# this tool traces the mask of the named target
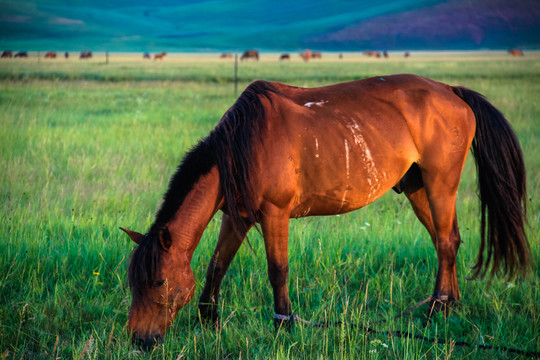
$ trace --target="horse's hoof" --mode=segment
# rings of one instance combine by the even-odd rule
[[[218,311],[204,311],[203,309],[199,309],[199,318],[200,322],[204,325],[211,325],[217,328],[219,327],[220,322],[220,318],[217,312]]]
[[[426,319],[424,323],[424,327],[428,325],[431,317],[440,312],[443,312],[444,316],[446,317],[450,316],[452,309],[456,307],[459,303],[457,299],[450,297],[446,295],[442,295],[436,294],[438,295],[433,295],[432,299],[429,303]]]
[[[275,314],[274,321],[274,328],[276,332],[282,330],[291,331],[294,326],[295,315],[286,316],[284,315]]]

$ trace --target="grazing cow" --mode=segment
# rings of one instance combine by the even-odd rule
[[[21,51],[17,52],[14,56],[16,58],[28,58],[28,53],[25,51]]]
[[[257,61],[259,60],[259,52],[256,50],[245,50],[240,59],[242,61],[245,59],[253,59]]]
[[[286,60],[290,60],[290,55],[288,53],[284,53],[283,55],[282,53],[279,59],[281,61]]]
[[[1,57],[2,58],[12,58],[13,56],[13,52],[11,51],[3,51]]]
[[[318,52],[313,52],[311,58],[316,59],[314,58],[322,59],[322,53],[317,51]]]
[[[512,55],[513,56],[524,56],[524,54],[522,50],[520,49],[511,49],[507,51],[509,52],[508,53]]]
[[[389,56],[388,52],[386,50],[382,52],[384,53],[383,54],[384,58],[388,58]]]
[[[88,51],[81,51],[79,58],[82,59],[88,59],[92,58],[92,52]]]
[[[409,52],[405,52],[404,55],[405,58],[407,58],[411,55],[410,54]]]
[[[167,53],[168,52],[163,52],[160,54],[154,54],[154,60],[163,60],[163,59]]]
[[[147,52],[144,52],[143,55],[143,59],[151,59],[151,55]]]
[[[220,59],[232,59],[232,57],[233,57],[231,53],[223,53],[220,55]]]
[[[57,56],[56,52],[48,52],[45,54],[45,58],[55,59]]]
[[[68,59],[69,57],[69,53],[66,51],[64,54],[65,59]]]
[[[339,53],[338,57],[339,59],[343,59],[343,54],[341,53]]]

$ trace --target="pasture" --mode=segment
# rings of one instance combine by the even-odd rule
[[[497,278],[467,281],[478,252],[480,226],[474,162],[470,155],[463,173],[457,198],[458,220],[463,243],[458,254],[458,277],[463,303],[449,318],[439,314],[424,328],[425,306],[397,319],[392,318],[432,293],[437,265],[436,254],[428,234],[414,214],[405,196],[390,192],[364,209],[345,215],[291,220],[289,250],[289,286],[294,313],[313,321],[341,322],[339,326],[320,328],[300,324],[291,331],[274,332],[272,291],[268,279],[262,237],[255,231],[249,232],[250,245],[244,243],[224,279],[220,300],[221,328],[202,326],[197,319],[197,302],[221,221],[220,213],[211,221],[191,261],[198,286],[193,301],[179,312],[163,343],[146,353],[131,345],[126,326],[130,297],[126,273],[133,243],[117,228],[121,226],[143,232],[151,225],[162,196],[183,155],[215,126],[222,115],[234,103],[234,60],[218,58],[218,54],[168,54],[162,61],[143,60],[141,54],[111,54],[108,65],[98,54],[86,62],[75,59],[9,59],[0,61],[0,228],[0,358],[87,359],[192,358],[211,359],[316,359],[339,358],[362,359],[462,359],[521,358],[519,354],[496,348],[501,347],[540,352],[540,273],[539,268],[540,196],[540,54],[532,52],[520,59],[496,53],[412,54],[411,59],[391,53],[389,59],[373,59],[347,53],[341,61],[336,54],[323,54],[323,59],[305,63],[294,53],[290,62],[278,62],[279,54],[262,54],[261,61],[245,61],[238,65],[238,93],[256,78],[310,87],[394,73],[414,73],[453,85],[464,85],[485,95],[509,119],[522,145],[528,177],[528,235],[534,262],[527,276],[510,280]],[[359,324],[381,331],[367,334]],[[397,337],[398,331],[424,338]],[[479,349],[476,345],[491,345],[497,349]],[[455,345],[462,340],[473,347]],[[428,342],[435,337],[444,343]]]

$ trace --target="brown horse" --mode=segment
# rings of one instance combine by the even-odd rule
[[[244,51],[240,58],[241,62],[242,61],[245,59],[253,59],[257,61],[259,60],[259,52],[256,50],[247,50],[245,51]]]
[[[306,62],[307,62],[311,59],[312,55],[312,54],[311,50],[308,49],[303,52],[304,53],[299,53],[299,56]]]
[[[522,50],[520,49],[512,49],[508,50],[508,53],[513,56],[524,56],[524,54]]]
[[[381,55],[380,51],[363,51],[363,54],[369,57],[373,57],[380,58],[381,56]]]
[[[79,59],[88,59],[92,58],[92,52],[88,51],[81,51],[80,54]]]
[[[224,213],[216,247],[209,265],[199,305],[202,318],[216,320],[221,281],[249,229],[259,223],[264,238],[270,283],[273,289],[275,314],[278,321],[293,320],[287,285],[288,271],[288,239],[289,219],[308,216],[341,214],[366,206],[393,188],[407,196],[417,216],[429,232],[437,253],[438,267],[432,304],[449,304],[460,299],[456,270],[456,256],[461,242],[456,216],[456,191],[470,146],[477,163],[481,205],[481,244],[473,276],[482,276],[491,268],[491,273],[513,274],[526,269],[529,257],[529,248],[524,229],[526,189],[524,164],[520,144],[504,116],[480,94],[462,87],[454,87],[413,75],[393,75],[309,89],[261,81],[252,83],[225,114],[215,129],[186,156],[172,178],[154,222],[146,234],[123,229],[138,245],[133,251],[128,271],[132,300],[129,316],[129,327],[136,342],[148,347],[162,337],[179,310],[191,300],[195,289],[195,280],[190,264],[195,249],[208,223],[219,209]]]
[[[163,60],[165,56],[167,53],[168,52],[163,52],[160,54],[155,54],[154,56],[154,60]]]

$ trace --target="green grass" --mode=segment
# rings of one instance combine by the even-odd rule
[[[163,344],[144,354],[131,345],[125,328],[130,299],[125,273],[133,244],[118,229],[119,225],[144,232],[150,225],[170,177],[185,152],[210,131],[235,99],[231,63],[192,61],[181,65],[131,62],[119,63],[70,63],[0,62],[0,229],[0,358],[120,358],[180,358],[319,359],[334,358],[371,359],[516,358],[514,354],[498,350],[484,350],[376,334],[370,335],[350,324],[362,323],[381,330],[398,330],[450,340],[539,351],[540,303],[539,243],[540,223],[540,124],[540,63],[537,57],[522,59],[461,59],[455,57],[384,62],[241,63],[239,90],[256,78],[282,81],[301,86],[313,86],[383,74],[411,72],[455,85],[465,85],[483,93],[510,119],[523,146],[528,174],[529,199],[529,234],[534,262],[530,275],[509,282],[503,279],[466,281],[478,250],[479,218],[474,163],[468,160],[458,194],[458,216],[463,242],[458,257],[458,278],[463,299],[461,308],[448,318],[437,316],[429,326],[422,327],[424,307],[409,316],[379,324],[431,294],[437,265],[436,256],[428,234],[416,219],[405,197],[391,192],[364,209],[346,215],[290,220],[290,287],[294,312],[309,320],[344,321],[344,325],[327,329],[299,326],[291,332],[273,332],[273,306],[262,239],[256,231],[249,234],[254,251],[243,245],[223,282],[220,309],[223,325],[219,331],[198,325],[196,299],[200,293],[208,260],[214,247],[221,219],[219,214],[212,220],[192,260],[198,287],[194,300],[179,313]]]

